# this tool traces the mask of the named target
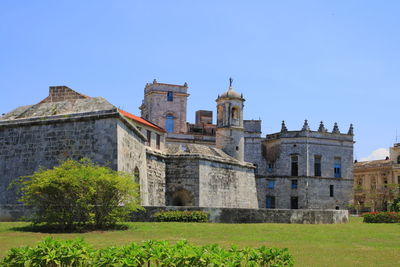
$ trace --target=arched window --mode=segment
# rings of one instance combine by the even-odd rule
[[[232,114],[232,119],[236,120],[239,119],[239,109],[237,107],[233,107],[232,109],[232,113],[231,116]]]
[[[397,163],[400,164],[400,154],[397,158]]]
[[[170,114],[169,113],[166,117],[166,131],[169,132],[174,132],[174,117]]]
[[[138,168],[139,167],[135,167],[134,172],[134,179],[135,183],[136,183],[140,185],[140,172]]]

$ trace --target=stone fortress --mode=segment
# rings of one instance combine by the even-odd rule
[[[346,209],[352,194],[353,127],[345,134],[341,133],[336,123],[332,132],[328,132],[322,123],[317,131],[311,131],[306,120],[302,129],[298,131],[288,131],[284,123],[280,132],[261,137],[261,120],[244,120],[243,112],[245,99],[233,89],[231,79],[229,89],[217,97],[217,123],[213,124],[213,112],[202,110],[196,112],[196,122],[192,124],[186,121],[188,91],[188,84],[176,85],[154,82],[145,85],[143,102],[140,107],[141,118],[118,108],[101,97],[88,97],[65,86],[51,86],[49,96],[37,104],[20,107],[0,117],[0,218],[14,218],[18,204],[16,192],[8,185],[20,176],[30,175],[41,167],[50,168],[67,159],[91,158],[96,163],[107,165],[116,170],[129,172],[140,185],[141,203],[147,207],[174,207],[178,206],[229,210],[237,216],[246,216],[257,211],[263,213],[254,222],[279,220],[269,218],[277,215],[270,210],[283,212],[293,220],[293,215],[300,216],[295,210],[306,210],[300,215],[313,217],[312,221],[323,213],[305,213],[311,210],[336,210]],[[319,221],[338,222],[348,213],[332,213],[328,216],[339,218]],[[241,221],[237,218],[230,221]]]

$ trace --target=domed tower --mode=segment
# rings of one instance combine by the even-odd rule
[[[240,161],[244,161],[244,138],[243,115],[244,100],[243,96],[234,91],[232,87],[233,78],[230,78],[230,85],[228,90],[219,96],[216,101],[217,103],[217,118],[216,141],[216,147],[223,150],[224,152]]]

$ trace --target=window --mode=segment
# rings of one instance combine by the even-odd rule
[[[290,201],[291,205],[291,209],[298,209],[298,197],[291,197],[291,203]]]
[[[400,164],[400,154],[397,158],[397,163]]]
[[[398,182],[397,180],[398,184],[400,184],[400,176],[398,176],[397,178]]]
[[[341,158],[339,157],[335,157],[334,160],[334,177],[337,178],[341,178]]]
[[[151,146],[151,131],[149,130],[147,130],[147,145],[150,146]]]
[[[174,130],[174,117],[171,115],[167,115],[166,118],[166,131],[169,132],[173,132]]]
[[[296,155],[292,155],[291,158],[291,176],[298,176],[298,156]]]
[[[168,91],[167,94],[167,101],[173,101],[173,92],[172,91]]]
[[[275,207],[275,196],[267,196],[266,199],[266,208],[269,209],[274,209]]]
[[[334,197],[334,185],[330,185],[330,197]]]
[[[269,172],[272,172],[274,167],[274,164],[269,162],[267,167],[267,171]]]
[[[292,180],[291,183],[291,189],[297,189],[298,187],[298,180]]]
[[[239,109],[237,107],[233,107],[232,110],[232,119],[236,120],[239,119]]]
[[[321,156],[317,155],[315,156],[314,157],[314,176],[321,176]]]
[[[156,134],[156,148],[159,149],[160,149],[160,139],[161,139],[159,134]]]
[[[267,188],[270,189],[274,189],[275,187],[275,180],[267,180]]]

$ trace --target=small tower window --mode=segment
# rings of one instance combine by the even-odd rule
[[[172,91],[168,91],[167,94],[167,101],[173,101],[173,92]]]
[[[400,154],[397,158],[397,163],[400,164]]]
[[[167,115],[166,118],[166,131],[169,132],[173,132],[174,130],[174,117],[171,115]]]
[[[330,197],[334,197],[334,185],[330,185]]]
[[[274,209],[275,207],[275,196],[267,196],[266,199],[266,208],[269,209]]]
[[[151,131],[149,130],[147,130],[147,145],[150,146],[151,146]]]
[[[291,189],[297,189],[298,187],[298,180],[292,180],[291,183]]]
[[[291,176],[298,176],[298,156],[296,155],[292,155],[291,158]]]
[[[298,209],[298,198],[297,196],[293,196],[292,198],[291,196],[291,203],[290,201],[291,205],[291,209]]]
[[[341,158],[339,157],[335,157],[334,160],[334,177],[337,178],[341,178]]]
[[[321,176],[321,156],[317,155],[315,156],[314,157],[314,175],[317,176]]]
[[[160,139],[161,139],[159,134],[156,134],[156,148],[159,149],[160,149]]]
[[[268,180],[267,183],[267,188],[270,189],[274,189],[275,187],[275,180]]]

